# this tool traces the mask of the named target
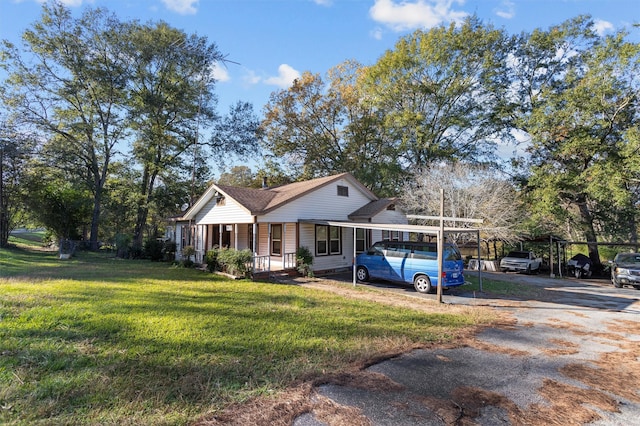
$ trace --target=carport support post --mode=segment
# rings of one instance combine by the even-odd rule
[[[478,253],[478,271],[479,291],[483,293],[482,279],[482,275],[481,271],[482,267],[481,255],[480,236],[480,232],[478,229],[477,234],[478,250],[477,255]]]
[[[355,288],[357,279],[356,278],[356,234],[357,228],[353,227],[353,250],[352,269],[353,285]]]
[[[437,299],[438,303],[442,303],[442,286],[443,260],[444,238],[444,189],[441,188],[440,191],[441,200],[440,201],[440,227],[439,231],[437,235],[437,249],[438,269],[437,292]]]

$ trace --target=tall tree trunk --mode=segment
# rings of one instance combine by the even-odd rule
[[[582,196],[577,203],[579,209],[581,222],[581,229],[587,243],[589,256],[593,264],[599,266],[601,265],[598,248],[596,235],[593,223],[593,218],[586,201],[586,197]]]
[[[4,148],[0,145],[0,247],[5,247],[8,243],[8,216],[6,212],[6,207],[4,189],[4,172],[3,168],[4,160]]]
[[[94,198],[94,204],[93,208],[89,240],[90,244],[90,250],[94,251],[98,251],[98,239],[99,225],[101,210],[101,200],[102,188],[98,186],[95,191]]]

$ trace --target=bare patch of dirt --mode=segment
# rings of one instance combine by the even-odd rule
[[[386,391],[401,391],[405,388],[381,373],[362,371],[358,371],[354,372],[342,372],[324,376],[320,379],[316,380],[315,385],[328,384],[332,384],[336,385],[375,391],[381,390]]]
[[[223,425],[232,426],[263,425],[286,426],[291,425],[296,418],[306,413],[313,414],[318,420],[333,424],[347,424],[355,426],[371,426],[370,422],[359,409],[338,404],[325,397],[316,393],[311,384],[307,383],[292,388],[274,397],[264,397],[256,398],[244,403],[233,405],[221,412],[207,417],[197,422],[194,426],[216,426]]]
[[[505,355],[522,357],[531,355],[530,352],[502,346],[495,345],[480,341],[474,339],[467,342],[467,346],[480,350],[495,353],[505,354]]]
[[[559,346],[554,348],[546,348],[542,351],[549,356],[553,356],[570,355],[575,354],[579,352],[579,345],[575,343],[566,340],[560,339],[549,339],[549,342],[554,345]]]

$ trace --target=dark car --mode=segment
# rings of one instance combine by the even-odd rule
[[[611,279],[614,286],[620,288],[626,285],[630,285],[640,290],[640,253],[619,253],[611,263]]]

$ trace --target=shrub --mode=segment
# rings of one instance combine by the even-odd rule
[[[144,250],[141,244],[139,243],[134,243],[130,246],[129,251],[129,258],[132,259],[142,259],[144,254]]]
[[[192,246],[184,246],[182,252],[182,263],[184,267],[193,267],[194,265],[194,261],[190,258],[195,255],[195,248]]]
[[[149,259],[153,261],[160,261],[163,257],[163,246],[162,242],[161,242],[156,239],[151,239],[146,241],[145,240],[143,254],[144,252],[144,257]]]
[[[217,258],[218,263],[221,265],[224,271],[230,274],[240,276],[246,276],[249,271],[248,265],[252,259],[252,251],[247,249],[239,251],[234,249],[222,249],[218,251]]]
[[[303,276],[313,277],[313,271],[312,267],[313,261],[313,257],[310,251],[307,247],[302,246],[297,249],[296,253],[297,267],[298,272]]]
[[[208,251],[207,252],[205,256],[205,261],[207,265],[207,270],[210,272],[220,271],[221,270],[221,266],[219,263],[218,258],[218,254],[219,250],[217,249],[212,249]]]
[[[166,261],[172,261],[175,259],[175,255],[177,248],[177,246],[176,242],[172,241],[165,241],[162,250],[165,262]]]
[[[132,239],[131,235],[123,234],[117,234],[114,239],[115,241],[116,257],[123,258],[128,258],[129,256],[130,246]]]

